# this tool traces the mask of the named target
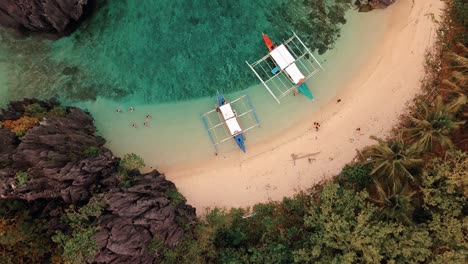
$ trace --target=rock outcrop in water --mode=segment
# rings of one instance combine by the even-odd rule
[[[68,107],[58,114],[47,114],[38,125],[28,130],[23,136],[19,137],[10,131],[8,127],[0,127],[0,203],[9,200],[17,200],[28,203],[28,208],[34,208],[35,214],[48,222],[49,229],[65,231],[66,226],[60,220],[66,208],[70,205],[80,206],[85,204],[93,197],[99,197],[105,205],[105,210],[97,220],[99,228],[96,238],[99,249],[95,261],[99,263],[154,263],[158,261],[158,255],[148,249],[152,241],[161,241],[170,246],[178,244],[184,238],[185,230],[195,219],[195,208],[185,204],[185,200],[178,194],[175,185],[157,171],[145,174],[136,173],[132,178],[132,186],[127,188],[122,187],[119,181],[119,158],[113,156],[112,152],[104,147],[105,139],[95,135],[96,130],[93,124],[93,120],[88,114],[77,108]],[[20,102],[14,102],[0,114],[0,122],[4,123],[8,120],[16,120],[30,113],[32,105],[48,113],[54,112],[59,105],[54,101],[25,100]],[[23,179],[19,178],[18,174],[23,174]]]
[[[358,1],[356,2],[357,6],[358,4],[359,12],[368,12],[374,9],[380,9],[385,8],[396,2],[396,0],[367,0],[367,3],[363,3]]]
[[[0,24],[7,27],[11,27],[16,29],[57,34],[61,35],[67,33],[70,29],[70,27],[82,17],[86,6],[88,4],[88,0],[0,0]]]

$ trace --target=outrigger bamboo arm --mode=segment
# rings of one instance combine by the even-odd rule
[[[248,65],[258,78],[265,87],[274,98],[277,102],[279,105],[280,103],[280,101],[278,99],[270,89],[259,75],[251,65],[246,61],[246,62]]]

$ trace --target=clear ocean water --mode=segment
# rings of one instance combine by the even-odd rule
[[[249,94],[260,118],[261,127],[247,133],[247,152],[258,143],[264,142],[316,112],[336,95],[357,72],[367,57],[366,51],[375,47],[386,26],[385,14],[377,12],[364,15],[348,10],[346,17],[348,21],[341,32],[339,23],[325,35],[323,25],[331,21],[313,14],[321,7],[304,5],[304,1],[294,0],[185,1],[181,0],[121,0],[107,2],[72,35],[54,41],[31,37],[18,37],[0,28],[0,108],[10,101],[29,97],[48,98],[56,95],[63,103],[79,106],[90,111],[100,134],[106,138],[108,147],[118,156],[133,152],[143,156],[149,168],[162,168],[213,157],[214,151],[199,115],[212,109],[215,103],[213,96],[218,88],[231,100],[242,94]],[[300,96],[286,98],[279,106],[259,83],[244,61],[252,62],[267,53],[260,33],[266,32],[275,40],[287,39],[292,29],[313,48],[334,47],[318,58],[326,70],[307,82],[316,99],[314,103]],[[219,159],[225,153],[238,150],[234,142],[227,142],[220,149]],[[143,126],[147,114],[153,116],[147,127]],[[130,106],[136,107],[134,113],[128,111]],[[115,113],[116,108],[122,109],[123,113]],[[343,1],[327,0],[329,4]],[[334,37],[339,39],[335,48]]]
[[[17,39],[4,32],[0,34],[0,48],[5,51],[0,60],[13,62],[10,68],[10,93],[13,98],[24,96],[46,97],[58,96],[65,101],[77,101],[94,100],[99,97],[116,100],[136,100],[140,103],[166,102],[186,100],[211,95],[219,89],[227,93],[244,89],[257,82],[255,77],[246,66],[245,60],[254,61],[266,52],[261,36],[262,32],[268,33],[273,39],[278,40],[288,37],[292,28],[312,45],[319,46],[319,42],[328,43],[338,36],[339,24],[344,22],[337,18],[324,35],[323,24],[332,22],[331,18],[314,19],[313,13],[324,8],[305,1],[289,0],[240,0],[236,1],[222,0],[138,0],[100,1],[94,15],[83,23],[76,32],[57,41],[43,40],[36,38]],[[330,0],[330,5],[344,1]],[[328,17],[335,17],[336,13],[330,13]]]

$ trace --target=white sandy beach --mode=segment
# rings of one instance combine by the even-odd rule
[[[291,196],[299,190],[304,190],[320,180],[337,175],[343,166],[355,157],[356,150],[373,143],[368,136],[373,135],[384,137],[398,121],[400,115],[405,112],[406,104],[419,92],[421,80],[424,74],[424,66],[425,52],[432,44],[435,38],[435,25],[429,14],[439,15],[444,4],[439,0],[400,0],[385,10],[376,10],[371,12],[389,12],[389,23],[384,35],[375,49],[362,51],[373,54],[361,67],[358,74],[348,81],[337,97],[331,100],[326,106],[280,136],[264,144],[248,145],[248,153],[233,152],[226,155],[220,155],[202,163],[172,166],[162,169],[168,179],[174,182],[190,204],[197,208],[200,215],[205,207],[247,207],[259,202],[280,200],[285,196]],[[318,132],[314,128],[313,121],[318,121],[321,126]],[[293,162],[292,155],[305,156]],[[339,104],[336,99],[342,99]]]

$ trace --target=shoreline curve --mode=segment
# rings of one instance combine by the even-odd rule
[[[371,12],[390,12],[388,25],[383,38],[356,75],[334,98],[318,111],[305,118],[301,123],[291,128],[281,136],[261,144],[250,146],[247,155],[234,152],[215,157],[202,163],[179,165],[160,169],[167,179],[173,181],[190,204],[198,209],[198,214],[203,214],[204,208],[215,207],[248,207],[260,202],[279,201],[285,196],[291,196],[299,191],[309,189],[313,184],[337,175],[345,165],[355,157],[355,151],[373,143],[369,136],[385,137],[397,123],[401,114],[405,112],[408,104],[420,90],[420,82],[424,75],[424,61],[427,49],[431,47],[435,39],[435,24],[428,14],[440,15],[444,3],[440,0],[401,0],[384,10],[375,10]],[[316,120],[322,125],[317,132],[313,124]]]

